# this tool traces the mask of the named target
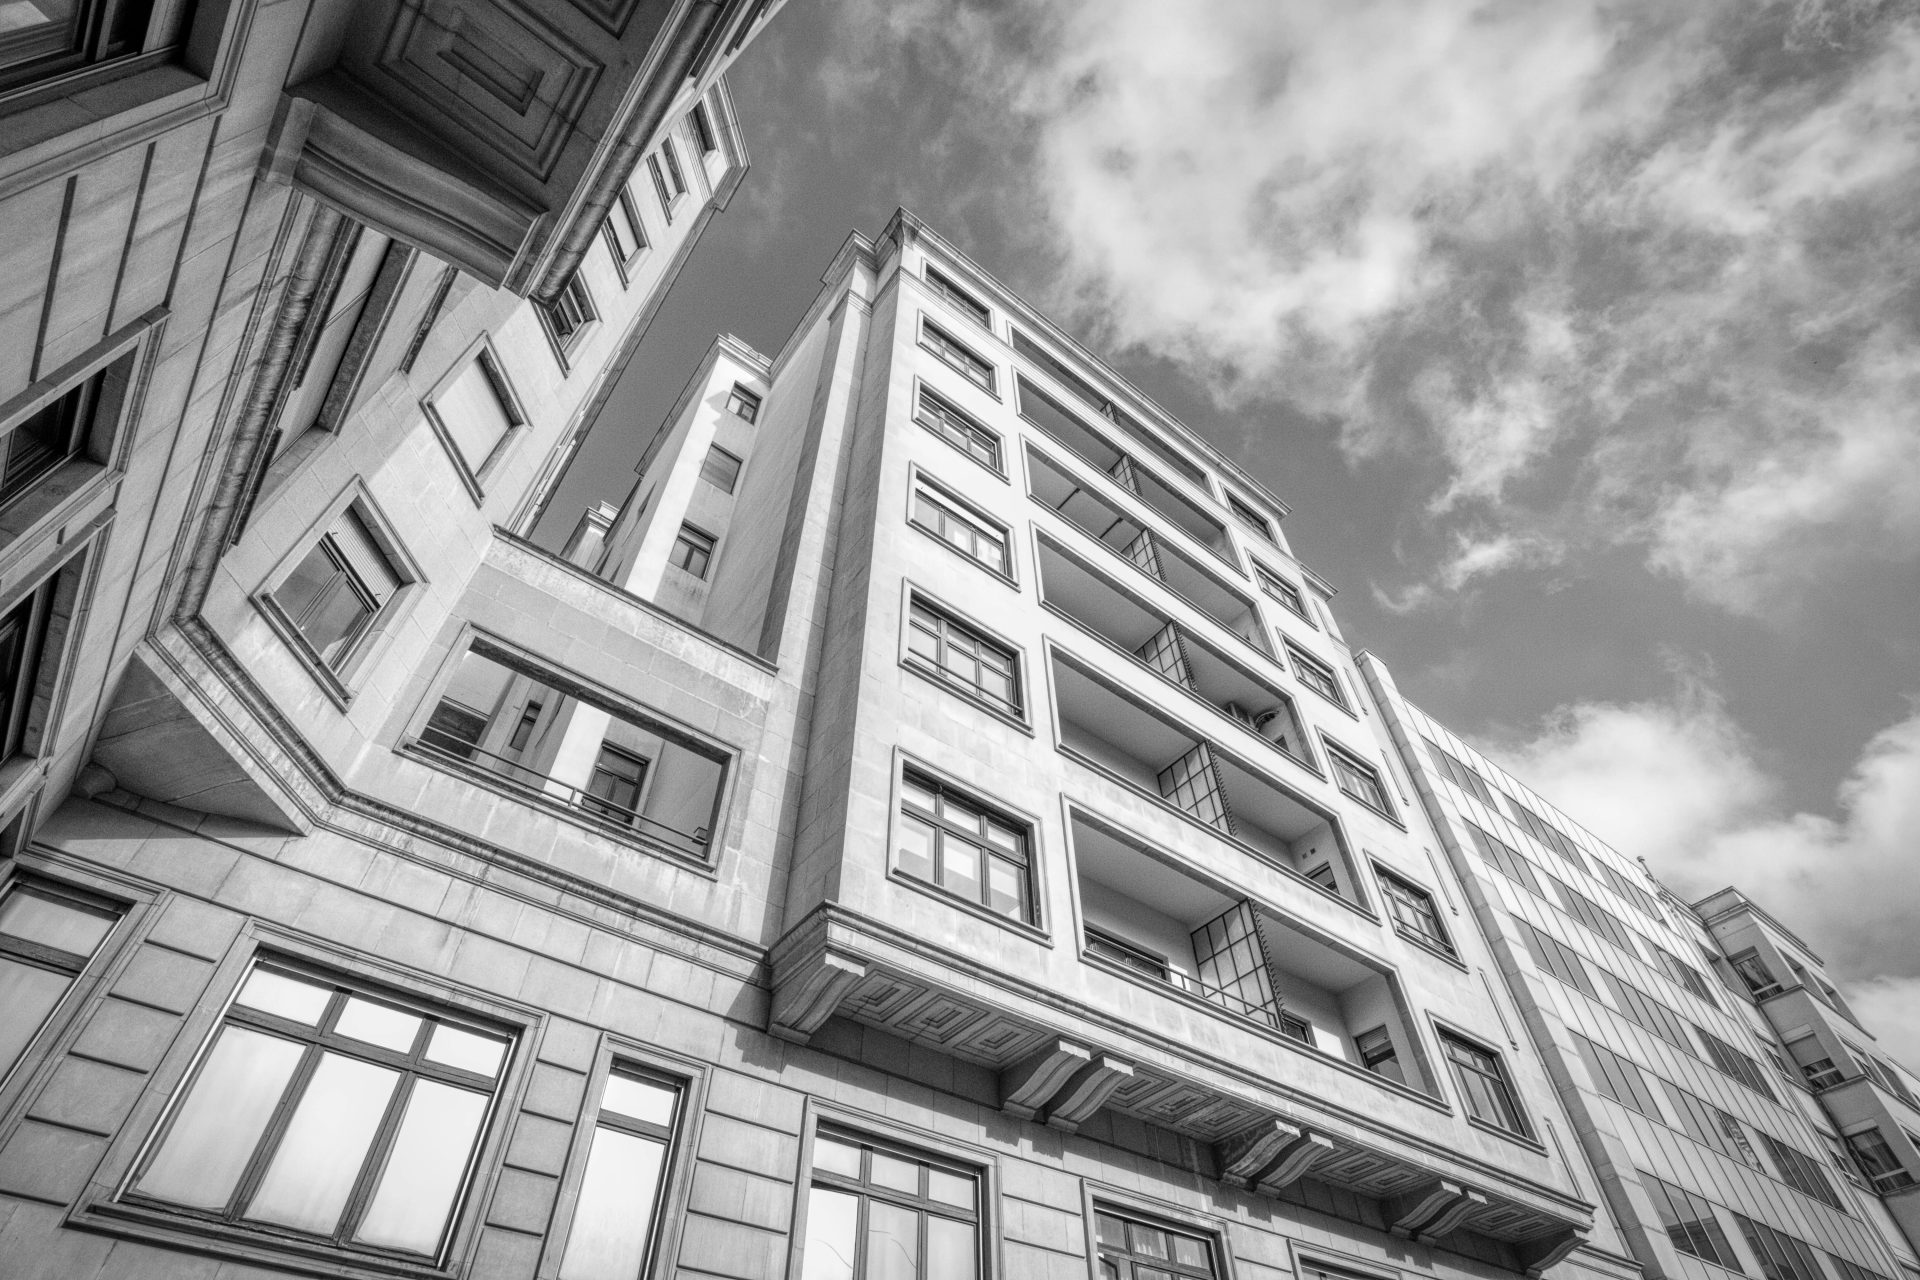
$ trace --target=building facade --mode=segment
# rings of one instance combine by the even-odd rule
[[[276,377],[250,487],[235,484],[212,549],[182,520],[177,591],[101,698],[85,751],[23,822],[0,902],[0,1071],[0,1258],[19,1275],[266,1275],[877,1280],[1675,1276],[1703,1277],[1692,1218],[1667,1221],[1653,1178],[1766,1229],[1716,1262],[1760,1280],[1902,1280],[1919,1273],[1878,1200],[1829,1172],[1820,1109],[1757,1066],[1766,1022],[1692,967],[1708,928],[1584,833],[1556,903],[1598,905],[1606,866],[1652,904],[1640,929],[1697,979],[1623,974],[1710,1039],[1667,1077],[1739,1115],[1776,1163],[1720,1169],[1615,1113],[1582,1045],[1638,1055],[1652,1004],[1584,1013],[1533,972],[1519,922],[1588,943],[1488,880],[1460,843],[1469,816],[1408,745],[1423,735],[1461,755],[1337,629],[1326,584],[1288,546],[1284,504],[907,213],[840,249],[809,312],[774,356],[719,338],[638,460],[628,499],[584,514],[558,554],[525,539],[653,297],[667,225],[737,178],[737,149],[689,173],[725,96],[696,75],[626,186],[653,258],[606,225],[569,273],[588,300],[467,284],[469,265],[370,333],[351,392]],[[311,255],[380,277],[356,243]],[[332,402],[342,417],[325,441],[294,425]],[[1500,775],[1541,826],[1565,820]]]

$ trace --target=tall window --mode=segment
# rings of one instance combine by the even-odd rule
[[[1797,1238],[1735,1212],[1734,1217],[1760,1265],[1765,1280],[1824,1280],[1824,1274],[1809,1246]]]
[[[4,1081],[114,928],[121,914],[117,906],[79,891],[34,878],[17,877],[0,889],[0,1081]]]
[[[1226,495],[1227,504],[1234,517],[1269,544],[1278,544],[1270,521],[1250,504],[1229,490]]]
[[[392,601],[405,581],[374,537],[364,517],[350,505],[268,597],[322,664],[336,672],[345,667],[383,609]]]
[[[1411,883],[1389,873],[1382,872],[1380,877],[1397,930],[1451,954],[1453,949],[1441,923],[1431,894]]]
[[[730,391],[727,404],[728,411],[750,424],[755,423],[761,406],[761,399],[759,395],[736,383]]]
[[[1030,922],[1033,918],[1029,864],[1029,833],[1026,825],[1001,816],[978,801],[919,773],[907,772],[902,780],[902,804],[896,842],[897,868],[904,874],[938,886],[1003,916]]]
[[[611,254],[624,271],[630,267],[649,246],[639,212],[629,189],[624,184],[607,216],[606,234]]]
[[[1378,770],[1351,754],[1329,744],[1328,755],[1338,788],[1348,796],[1384,813],[1391,814],[1392,810]]]
[[[1883,1195],[1915,1184],[1915,1178],[1903,1165],[1878,1128],[1869,1129],[1845,1135],[1847,1145],[1860,1169],[1871,1182],[1876,1192]]]
[[[128,1198],[163,1204],[217,1221],[291,1231],[354,1250],[431,1257],[440,1255],[511,1046],[510,1036],[278,962],[256,961],[193,1077],[163,1126],[161,1138],[134,1178]]]
[[[801,1280],[977,1280],[981,1272],[979,1177],[976,1171],[853,1135],[822,1129],[815,1136]]]
[[[1696,1141],[1757,1170],[1764,1168],[1748,1140],[1744,1129],[1739,1120],[1669,1081],[1662,1080],[1664,1091],[1678,1114],[1687,1133]]]
[[[1344,709],[1348,704],[1332,667],[1288,642],[1285,646],[1297,678],[1317,693]]]
[[[666,178],[662,169],[658,154],[648,157],[647,163],[649,174],[666,221],[670,225],[672,221],[673,196],[669,191]]]
[[[909,661],[917,668],[1018,715],[1022,708],[1017,655],[1010,649],[990,639],[948,615],[915,598],[910,606],[908,640]]]
[[[1756,1060],[1734,1048],[1725,1041],[1695,1025],[1694,1030],[1709,1058],[1718,1069],[1753,1091],[1770,1100],[1777,1100],[1766,1080],[1762,1069]]]
[[[1838,1198],[1820,1163],[1797,1149],[1762,1131],[1760,1137],[1783,1181],[1797,1190],[1836,1209],[1840,1207]]]
[[[1355,1035],[1354,1042],[1363,1067],[1367,1070],[1400,1083],[1406,1083],[1403,1069],[1398,1060],[1397,1046],[1388,1028],[1382,1025]]]
[[[523,421],[489,355],[483,352],[470,361],[429,403],[434,416],[470,474],[482,473],[509,433]]]
[[[1290,610],[1304,619],[1308,618],[1304,600],[1297,586],[1263,565],[1255,564],[1255,573],[1263,591],[1280,602]]]
[[[1431,757],[1442,773],[1457,785],[1482,802],[1491,812],[1499,813],[1493,791],[1478,772],[1451,753],[1428,739],[1423,739]]]
[[[1732,1271],[1740,1271],[1741,1267],[1710,1203],[1693,1193],[1641,1171],[1638,1177],[1652,1202],[1673,1245],[1681,1251]]]
[[[956,340],[939,326],[923,318],[922,325],[921,345],[932,351],[951,367],[981,388],[991,393],[995,390],[995,371],[993,365]]]
[[[598,318],[595,305],[584,281],[578,271],[569,276],[557,297],[544,310],[556,338],[563,349],[568,349],[590,323]]]
[[[644,1275],[660,1220],[662,1191],[682,1097],[681,1085],[637,1068],[616,1064],[607,1078],[559,1273],[561,1280],[635,1280]]]
[[[1537,966],[1561,982],[1598,1001],[1598,994],[1581,956],[1565,943],[1525,921],[1516,919],[1523,943]]]
[[[640,799],[649,761],[635,753],[602,743],[581,802],[584,808],[617,822],[631,825],[639,816]]]
[[[83,447],[108,370],[102,370],[49,402],[10,429],[0,443],[0,506],[29,491],[38,481]],[[4,16],[7,5],[0,4],[0,17]],[[0,49],[4,49],[5,36],[0,34]]]
[[[1168,1228],[1127,1216],[1106,1206],[1096,1205],[1095,1226],[1101,1280],[1168,1280],[1172,1277],[1211,1280],[1218,1274],[1214,1264],[1214,1244],[1202,1236]]]
[[[1662,1114],[1644,1073],[1638,1064],[1576,1033],[1574,1037],[1576,1048],[1586,1065],[1597,1088],[1614,1101],[1652,1119],[1663,1120]]]
[[[987,306],[962,288],[949,277],[931,265],[926,265],[925,278],[930,287],[971,320],[983,327],[990,327],[991,314]]]
[[[670,137],[663,140],[660,153],[665,165],[675,196],[686,194],[688,188],[673,141]]]
[[[1773,975],[1755,950],[1749,949],[1732,957],[1728,962],[1757,1001],[1779,993],[1783,990],[1782,985]]]
[[[717,445],[712,445],[702,463],[701,478],[723,493],[730,494],[734,492],[742,466],[742,458]]]
[[[693,132],[702,155],[710,154],[718,150],[718,143],[709,112],[704,102],[697,102],[692,108],[690,115]]]
[[[140,53],[146,35],[153,0],[14,0],[0,5],[0,91],[84,67]]]
[[[1005,529],[990,527],[986,520],[971,513],[964,513],[957,502],[924,483],[916,483],[913,496],[912,523],[1002,576],[1010,574],[1011,568]]]
[[[1521,1112],[1502,1061],[1496,1052],[1442,1031],[1441,1040],[1464,1105],[1470,1115],[1481,1121],[1515,1133],[1526,1133]]]
[[[1001,470],[1001,439],[997,434],[983,426],[942,396],[923,385],[919,390],[916,420],[952,445],[995,471]]]
[[[677,536],[669,558],[670,564],[686,572],[697,579],[705,580],[709,572],[716,544],[714,537],[688,524],[683,524]]]

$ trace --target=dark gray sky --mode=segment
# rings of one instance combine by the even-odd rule
[[[875,231],[904,203],[1285,497],[1294,549],[1334,584],[1349,639],[1384,656],[1408,694],[1686,893],[1737,881],[1804,931],[1873,1011],[1920,1008],[1920,395],[1920,18],[1914,3],[1535,3],[1078,0],[1038,9],[904,0],[792,0],[729,76],[754,165],[732,207],[710,226],[550,511],[543,538],[563,537],[585,502],[623,497],[635,458],[717,331],[777,352],[848,230]],[[1894,1046],[1920,1059],[1920,1018]]]

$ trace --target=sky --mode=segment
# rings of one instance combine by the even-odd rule
[[[904,204],[1289,501],[1293,549],[1332,584],[1348,639],[1385,659],[1406,694],[1689,899],[1734,882],[1788,923],[1824,958],[1889,1050],[1920,1063],[1920,0],[1688,0],[1687,4],[1554,0],[1208,0],[1059,0],[1046,6],[919,0],[791,0],[728,76],[753,165],[731,207],[715,219],[628,367],[540,533],[562,537],[585,503],[624,497],[633,463],[717,331],[777,352],[849,230],[874,233]]]

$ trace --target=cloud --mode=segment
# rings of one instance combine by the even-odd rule
[[[1538,566],[1556,563],[1565,555],[1565,548],[1539,536],[1504,532],[1478,534],[1463,532],[1454,535],[1452,553],[1428,581],[1415,583],[1395,594],[1375,585],[1372,592],[1376,603],[1390,612],[1404,614],[1438,606],[1454,598],[1478,579],[1490,577],[1520,565]]]
[[[1037,298],[1103,345],[1176,361],[1224,408],[1285,401],[1309,421],[1331,423],[1354,466],[1393,456],[1424,468],[1431,538],[1414,555],[1417,583],[1382,596],[1436,604],[1466,567],[1458,543],[1556,545],[1567,557],[1631,547],[1706,603],[1747,615],[1772,615],[1821,576],[1920,557],[1920,12],[1912,0],[1783,3],[1521,0],[1226,0],[1191,11],[1150,0],[1076,0],[1046,9],[856,0],[844,20],[860,76],[891,67],[939,107],[927,124],[930,155],[988,157],[958,219],[991,218],[1047,267]],[[1521,572],[1549,559],[1509,555],[1497,570]]]

